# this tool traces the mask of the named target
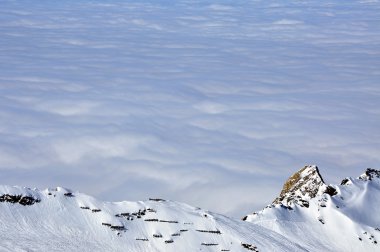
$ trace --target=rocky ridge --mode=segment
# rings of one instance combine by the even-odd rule
[[[320,175],[318,167],[314,165],[306,166],[294,174],[286,181],[280,194],[273,202],[274,205],[281,204],[285,206],[290,207],[295,204],[305,207],[309,207],[309,200],[316,197],[317,195],[321,195],[327,187],[321,175]]]
[[[380,170],[368,168],[363,174],[356,178],[347,177],[338,185],[327,185],[320,174],[317,166],[306,166],[289,178],[286,182],[279,196],[269,205],[260,211],[246,216],[242,219],[277,232],[305,247],[310,251],[380,251],[378,245],[380,238],[380,217],[377,213],[380,205]]]
[[[380,178],[380,170],[373,169],[371,168],[367,168],[365,172],[365,173],[358,177],[360,178],[357,179],[360,179],[366,181],[378,178]]]

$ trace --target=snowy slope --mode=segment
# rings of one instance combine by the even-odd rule
[[[135,202],[103,202],[87,195],[60,187],[41,191],[37,189],[5,186],[0,186],[0,251],[170,251],[380,251],[380,217],[378,209],[380,205],[380,171],[369,169],[357,179],[345,178],[340,185],[326,185],[316,166],[306,166],[289,178],[279,196],[268,206],[261,211],[244,217],[244,221],[236,220],[181,203],[159,199]]]
[[[247,221],[268,228],[285,236],[289,239],[307,248],[311,251],[380,251],[380,217],[379,213],[380,199],[380,172],[372,169],[367,169],[365,173],[356,179],[350,178],[344,179],[340,185],[326,185],[320,175],[317,166],[307,166],[289,178],[285,185],[279,197],[275,199],[273,203],[259,212],[243,217]]]
[[[40,190],[18,187],[0,186],[0,251],[167,251],[306,251],[299,246],[282,236],[257,225],[226,217],[183,204],[159,199],[152,199],[148,201],[130,202],[102,202],[92,197],[62,188]]]

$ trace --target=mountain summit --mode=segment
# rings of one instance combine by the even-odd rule
[[[365,180],[380,179],[380,171],[378,170],[373,169],[369,168],[367,168],[365,172],[365,173],[360,176],[359,175],[359,179]]]
[[[277,232],[290,240],[311,251],[380,251],[378,243],[380,239],[380,216],[378,212],[380,204],[380,171],[369,168],[357,178],[344,178],[340,185],[327,185],[323,180],[316,166],[306,166],[289,178],[284,185],[279,197],[261,211],[246,216],[242,219]]]
[[[282,204],[286,206],[290,206],[296,204],[307,207],[309,206],[309,200],[316,197],[317,195],[322,193],[326,186],[320,174],[317,166],[313,165],[314,166],[306,166],[294,174],[286,181],[280,194],[273,202],[273,204]]]

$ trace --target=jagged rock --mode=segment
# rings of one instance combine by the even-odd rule
[[[324,192],[325,193],[331,195],[329,196],[333,196],[337,194],[337,190],[333,187],[331,186],[327,186],[327,187]]]
[[[253,251],[258,252],[258,251],[257,247],[251,244],[245,243],[241,243],[242,247],[248,250],[249,250]]]
[[[358,178],[365,181],[371,180],[375,178],[380,178],[380,170],[373,169],[371,168],[367,168],[364,174],[363,174]]]
[[[113,230],[116,230],[121,231],[126,230],[124,226],[122,225],[118,226],[114,225],[116,226],[111,226],[109,227]]]
[[[17,203],[26,206],[33,205],[33,204],[41,202],[40,201],[40,199],[36,199],[31,196],[15,195],[5,194],[0,196],[0,202],[7,202],[15,204]]]
[[[279,197],[276,198],[273,202],[273,204],[281,204],[285,206],[288,206],[292,204],[297,204],[305,207],[309,207],[309,200],[315,197],[320,193],[322,188],[326,186],[320,174],[317,166],[306,166],[294,174],[288,179],[284,185]]]
[[[346,178],[342,180],[340,184],[341,185],[348,185],[350,183],[350,179],[348,178]]]
[[[286,206],[282,204],[280,206],[285,209],[289,210],[293,210],[293,208],[289,206]],[[303,204],[304,204],[304,203],[303,202]],[[308,204],[308,203],[307,202],[307,204]]]

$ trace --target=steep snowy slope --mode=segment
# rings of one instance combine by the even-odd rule
[[[380,171],[372,169],[367,169],[364,174],[355,179],[351,178],[344,179],[340,185],[326,185],[323,180],[316,166],[306,166],[287,180],[279,197],[274,200],[272,204],[268,206],[261,211],[242,218],[249,222],[254,223],[280,233],[289,239],[305,247],[310,251],[380,251],[380,210]]]
[[[279,234],[254,224],[232,219],[183,204],[159,199],[152,199],[148,201],[130,202],[102,202],[92,197],[62,188],[41,190],[16,187],[0,186],[0,251],[148,251],[292,251],[307,251]]]

